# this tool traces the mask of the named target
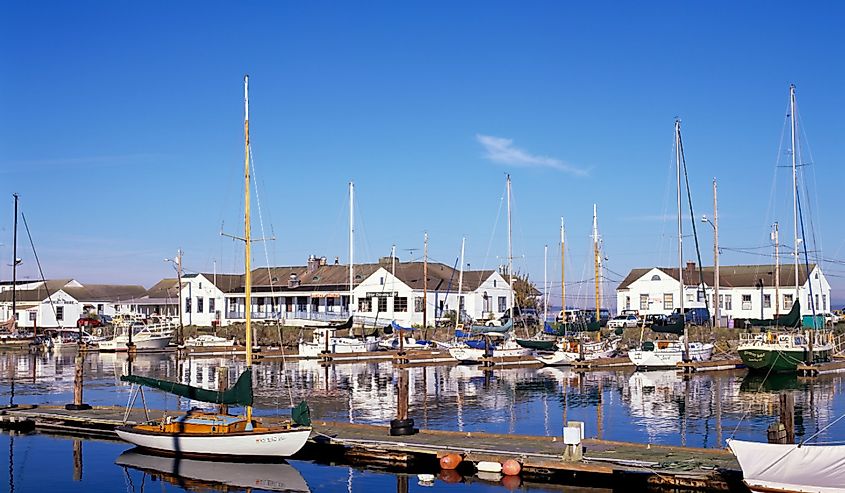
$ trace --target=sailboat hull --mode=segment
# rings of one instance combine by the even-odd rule
[[[797,372],[797,366],[808,359],[808,350],[802,347],[784,348],[773,345],[769,347],[765,346],[742,347],[738,348],[738,353],[743,362],[750,370],[756,371]],[[831,350],[828,346],[814,350],[814,362],[824,362],[830,360]]]
[[[667,368],[676,367],[678,363],[683,362],[684,350],[683,345],[679,343],[674,343],[665,348],[650,350],[631,350],[628,354],[631,361],[637,368]],[[712,344],[705,344],[693,342],[689,344],[689,356],[691,361],[707,361],[711,359],[714,347]]]
[[[305,444],[310,435],[310,429],[275,430],[205,435],[193,434],[161,433],[143,430],[126,426],[117,428],[116,432],[121,439],[141,448],[156,451],[161,453],[200,457],[290,457],[300,450]]]

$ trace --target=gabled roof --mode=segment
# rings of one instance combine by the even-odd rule
[[[146,291],[146,296],[150,298],[159,298],[163,299],[170,298],[178,298],[178,280],[175,278],[167,278],[160,281]]]
[[[756,287],[761,279],[764,286],[775,286],[775,264],[761,264],[754,265],[720,266],[720,287]],[[627,289],[631,284],[644,276],[654,268],[633,268],[616,289]],[[780,286],[790,286],[795,284],[794,269],[793,265],[781,265],[779,275]],[[694,286],[699,284],[700,275],[697,268],[684,268],[684,284]],[[713,286],[715,282],[715,274],[714,267],[710,266],[700,269],[705,285]],[[678,268],[655,267],[673,279],[678,280]],[[799,265],[799,280],[798,284],[803,286],[806,282],[808,275],[805,265]],[[816,268],[816,264],[810,264],[809,269],[811,273]]]
[[[71,280],[63,279],[61,280],[49,280],[35,289],[23,290],[16,290],[15,295],[16,301],[22,301],[39,302],[45,300],[50,295],[64,289]],[[0,302],[11,302],[13,293],[11,289],[0,293]],[[70,289],[79,289],[77,288],[67,288]]]
[[[83,302],[112,301],[124,301],[136,298],[145,294],[146,290],[143,286],[137,285],[100,285],[88,284],[81,287],[64,287],[63,291],[78,301]]]

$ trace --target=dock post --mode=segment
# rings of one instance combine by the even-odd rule
[[[398,370],[399,374],[397,394],[398,399],[397,406],[397,418],[391,421],[389,432],[391,436],[411,435],[419,432],[414,427],[414,420],[408,418],[409,404],[409,391],[408,370],[404,368]]]
[[[66,404],[65,409],[75,411],[92,409],[90,405],[83,403],[84,364],[84,351],[81,343],[75,359],[74,392],[73,390],[74,400],[73,404]]]
[[[580,461],[583,457],[583,449],[581,443],[584,437],[584,423],[577,421],[569,421],[564,429],[564,434],[563,439],[565,447],[563,457],[563,461]]]
[[[396,493],[408,493],[409,489],[409,480],[407,474],[398,474],[396,477],[397,484],[396,485]]]
[[[81,439],[73,439],[73,481],[82,481],[83,477],[83,464],[82,441]]]
[[[229,388],[228,379],[228,367],[224,366],[219,366],[221,367],[217,367],[217,380],[218,392],[222,392]],[[219,414],[228,414],[228,406],[225,404],[219,404]]]
[[[786,443],[792,444],[795,440],[794,425],[794,395],[791,393],[785,392],[780,394],[780,415],[779,422],[785,427],[786,433]]]

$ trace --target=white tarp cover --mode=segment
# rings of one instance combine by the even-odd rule
[[[811,445],[773,444],[735,440],[728,440],[728,446],[737,458],[743,473],[745,483],[751,488],[760,487],[778,491],[795,492],[840,493],[845,491],[845,445]]]

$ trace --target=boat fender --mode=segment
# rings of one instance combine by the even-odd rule
[[[502,464],[498,462],[490,461],[480,461],[476,463],[476,467],[479,472],[498,473],[502,472]]]
[[[502,472],[507,476],[515,476],[520,474],[522,468],[521,464],[517,461],[513,459],[507,459],[502,465]]]
[[[459,466],[462,461],[462,457],[458,454],[454,453],[450,453],[440,458],[439,462],[441,469],[446,470],[454,470]]]

